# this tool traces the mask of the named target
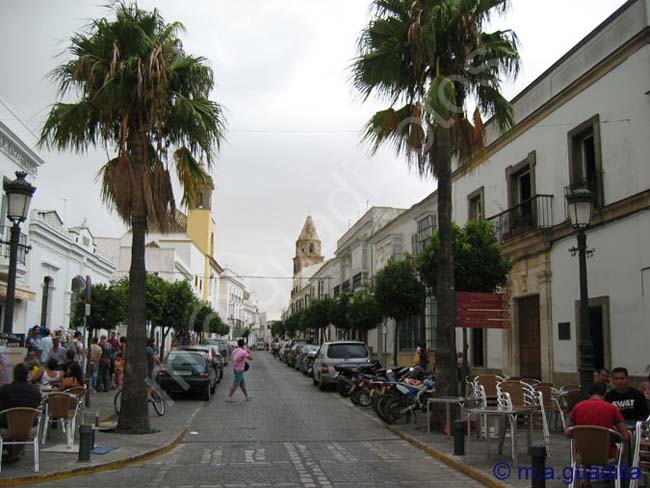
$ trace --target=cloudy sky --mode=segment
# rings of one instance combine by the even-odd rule
[[[359,104],[349,83],[348,67],[354,55],[356,37],[368,20],[369,0],[257,0],[242,3],[230,0],[157,1],[139,1],[141,8],[158,7],[167,21],[180,20],[188,29],[183,39],[187,52],[208,58],[214,70],[217,86],[212,97],[225,106],[228,123],[227,141],[212,172],[216,187],[213,199],[213,212],[217,227],[216,246],[217,261],[245,276],[272,276],[276,279],[248,278],[249,287],[257,291],[261,310],[279,311],[288,301],[291,273],[294,242],[308,213],[314,217],[326,257],[331,257],[338,237],[370,206],[408,207],[435,189],[435,182],[421,180],[388,150],[372,157],[359,142],[359,131],[372,112],[382,106],[373,101]],[[0,55],[4,68],[0,80],[0,118],[31,145],[34,137],[10,114],[8,107],[36,134],[56,94],[45,76],[58,63],[72,33],[84,26],[88,19],[105,15],[104,1],[72,0],[0,0]],[[517,81],[505,84],[506,96],[513,97],[624,2],[619,0],[513,0],[513,10],[497,24],[515,29],[522,43],[523,72]],[[86,217],[92,230],[99,236],[120,236],[126,229],[99,201],[95,175],[106,158],[105,153],[91,151],[83,155],[42,151],[38,152],[46,162],[39,172],[34,207],[58,210],[68,225],[77,225]]]

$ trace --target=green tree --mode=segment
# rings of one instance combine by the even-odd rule
[[[348,307],[348,316],[351,328],[357,331],[357,335],[360,340],[367,341],[367,332],[377,327],[382,320],[381,310],[373,294],[368,290],[364,290],[357,292],[353,295]]]
[[[94,330],[103,329],[110,330],[115,328],[126,320],[126,309],[123,290],[120,289],[121,284],[118,282],[107,284],[96,284],[91,286],[91,313],[87,320],[86,325],[89,330]],[[78,329],[83,328],[83,323],[85,308],[85,294],[79,294],[75,299],[73,306],[73,311],[71,323],[73,328]]]
[[[164,346],[168,335],[172,330],[179,331],[183,329],[183,324],[189,324],[192,310],[195,305],[195,297],[188,281],[183,280],[172,282],[164,282],[164,298],[160,316],[156,318],[156,325],[160,326],[162,331],[161,350],[160,356],[164,358]]]
[[[148,273],[146,279],[146,307],[147,311],[146,315],[147,319],[151,323],[150,332],[150,338],[153,339],[156,326],[162,326],[162,322],[168,293],[169,283],[161,278],[154,274]]]
[[[325,332],[330,323],[329,319],[331,311],[335,304],[333,299],[328,297],[320,299],[314,300],[306,310],[306,317],[305,319],[316,332],[316,336],[321,344],[326,341]]]
[[[284,320],[285,333],[288,337],[292,339],[296,337],[297,332],[298,328],[298,319],[296,313],[288,317]]]
[[[346,336],[349,335],[351,325],[350,322],[348,312],[350,302],[350,298],[347,293],[343,293],[334,299],[328,315],[329,323],[333,324],[337,329],[344,330]]]
[[[421,176],[434,176],[437,180],[439,244],[436,294],[438,305],[436,361],[436,392],[440,395],[455,394],[457,387],[454,331],[454,273],[452,239],[452,202],[451,185],[452,155],[460,165],[468,161],[482,149],[484,142],[482,115],[490,117],[503,133],[513,125],[512,107],[500,92],[502,78],[517,75],[520,63],[517,37],[512,30],[485,31],[493,15],[505,13],[511,0],[373,0],[374,15],[358,39],[358,55],[352,66],[352,81],[364,101],[373,94],[388,102],[389,108],[375,113],[367,124],[364,140],[371,144],[373,152],[385,144],[390,144],[414,166]],[[478,107],[470,117],[468,107],[474,101]]]
[[[505,285],[508,273],[512,267],[512,261],[503,258],[492,225],[485,221],[469,221],[463,229],[454,224],[453,231],[454,271],[457,291],[482,292],[494,292],[497,287]],[[430,289],[435,290],[437,282],[437,254],[439,250],[439,240],[437,232],[431,238],[418,259],[417,266],[420,276]],[[463,328],[463,377],[468,373],[468,361],[467,330]]]
[[[73,35],[68,50],[71,59],[54,70],[50,76],[58,85],[60,97],[76,101],[54,103],[41,131],[40,144],[63,150],[67,148],[83,153],[91,146],[113,151],[115,155],[100,170],[103,199],[131,229],[133,234],[128,305],[127,353],[122,401],[118,423],[118,431],[133,433],[150,432],[146,389],[142,387],[146,374],[146,304],[145,233],[152,229],[165,231],[174,224],[175,204],[169,167],[172,162],[184,192],[183,203],[190,203],[196,200],[200,187],[210,178],[197,157],[210,166],[223,138],[224,120],[221,107],[208,98],[214,84],[213,73],[205,59],[187,54],[178,35],[184,28],[179,22],[166,23],[157,10],[147,11],[138,8],[136,4],[117,3],[110,6],[112,17],[92,20],[84,31]]]
[[[505,285],[508,273],[512,267],[512,261],[503,258],[492,225],[486,221],[469,221],[463,229],[454,225],[453,232],[454,272],[457,290],[475,292],[494,292],[497,287]],[[417,261],[417,269],[422,279],[428,287],[435,290],[437,282],[437,255],[439,251],[439,237],[436,232],[429,241]]]
[[[272,336],[280,338],[280,337],[284,337],[284,336],[286,332],[285,325],[283,320],[280,320],[272,322],[271,327]]]
[[[382,316],[391,318],[395,320],[393,358],[394,364],[398,365],[399,337],[399,322],[420,314],[425,301],[425,288],[416,275],[414,264],[411,256],[407,255],[404,259],[398,261],[392,258],[375,276],[374,296]]]

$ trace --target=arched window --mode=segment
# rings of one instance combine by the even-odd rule
[[[49,326],[50,306],[50,301],[51,287],[53,280],[50,276],[46,276],[43,281],[42,290],[41,317],[40,324],[44,326]]]
[[[314,243],[310,243],[309,246],[309,251],[312,255],[314,252]]]

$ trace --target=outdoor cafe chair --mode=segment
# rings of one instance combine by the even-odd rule
[[[534,386],[537,384],[541,383],[541,381],[539,379],[535,378],[521,378],[520,381],[521,381],[532,386]]]
[[[86,397],[87,387],[85,386],[78,386],[76,387],[72,387],[65,390],[64,392],[73,395],[77,398],[78,402],[77,413],[77,423],[79,423],[81,416],[85,410],[86,401]]]
[[[616,454],[614,460],[615,469],[619,474],[623,457],[624,445],[623,439],[619,432],[601,426],[585,425],[569,427],[568,431],[571,435],[571,465],[573,476],[569,487],[575,488],[577,481],[590,478],[590,470],[594,467],[600,468],[610,466],[609,452],[610,442],[614,442],[616,446]],[[614,484],[615,488],[621,488],[621,478],[616,475]],[[577,479],[576,473],[582,473],[584,468],[585,476],[580,476],[581,480]]]
[[[649,486],[648,481],[648,477],[650,477],[650,417],[644,421],[638,421],[634,432],[633,443],[633,454],[632,467],[639,468],[644,480],[643,486]],[[630,480],[629,488],[638,488],[639,484],[639,480],[638,477]]]
[[[0,412],[0,417],[4,416],[6,418],[7,428],[0,432],[0,454],[5,446],[12,445],[31,445],[33,449],[34,461],[34,468],[35,472],[39,472],[39,443],[38,435],[40,428],[41,412],[37,409],[26,407],[15,407]],[[0,458],[0,472],[2,462]]]
[[[48,395],[45,400],[45,420],[42,435],[42,444],[45,444],[47,437],[47,433],[50,423],[60,423],[63,432],[66,434],[67,447],[72,447],[74,439],[76,420],[79,404],[78,398],[74,395],[63,392],[56,392]]]
[[[498,396],[497,387],[497,383],[504,381],[503,377],[493,374],[481,374],[474,377],[474,382],[477,392],[480,392],[479,386],[483,387],[485,398],[487,405],[497,405]]]
[[[499,403],[499,407],[506,409],[531,408],[531,415],[527,417],[522,418],[522,422],[529,423],[530,429],[539,427],[542,432],[545,446],[549,457],[550,457],[550,434],[546,415],[544,395],[545,387],[538,391],[531,385],[522,381],[508,379],[498,384]]]
[[[560,390],[560,394],[555,399],[554,411],[557,415],[555,419],[555,423],[557,427],[557,416],[559,416],[561,420],[562,430],[565,431],[567,427],[566,417],[570,414],[576,404],[581,401],[581,390],[569,389],[571,390]]]

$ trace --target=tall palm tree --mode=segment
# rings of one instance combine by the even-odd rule
[[[483,148],[483,124],[481,115],[491,117],[502,131],[508,130],[513,122],[511,105],[500,93],[501,78],[518,75],[520,62],[517,37],[512,30],[484,31],[493,14],[502,14],[509,8],[510,0],[372,0],[373,18],[361,33],[357,46],[358,55],[352,66],[352,82],[364,101],[371,95],[377,95],[390,106],[374,114],[366,126],[363,141],[370,143],[373,153],[383,144],[390,144],[424,177],[433,176],[437,179],[439,251],[437,288],[436,391],[443,395],[456,393],[457,388],[454,316],[454,291],[451,208],[451,189],[452,157],[460,164],[465,163]],[[476,103],[476,109],[470,117],[469,106]]]
[[[175,209],[170,170],[174,169],[184,190],[183,203],[192,203],[197,196],[201,185],[206,182],[215,151],[219,149],[224,133],[224,120],[221,107],[208,98],[214,84],[212,71],[204,58],[186,54],[178,36],[185,28],[178,22],[166,23],[157,10],[143,11],[134,4],[118,3],[111,7],[112,18],[95,19],[80,33],[73,34],[68,52],[72,57],[50,73],[61,98],[77,98],[73,103],[58,102],[54,104],[42,129],[40,143],[61,150],[68,148],[80,153],[99,145],[116,155],[99,170],[102,198],[133,231],[128,304],[127,354],[124,387],[118,427],[123,432],[144,432],[150,430],[145,382],[146,372],[145,234],[149,230],[167,231],[173,225]]]

